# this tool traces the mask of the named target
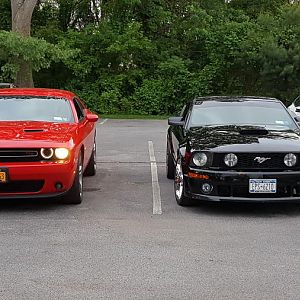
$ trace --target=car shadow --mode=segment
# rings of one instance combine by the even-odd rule
[[[60,202],[59,199],[44,198],[41,198],[37,199],[0,199],[0,213],[3,212],[19,212],[44,211],[42,212],[57,210],[55,211],[61,210],[65,210],[73,206],[69,205],[65,205]]]
[[[226,203],[218,203],[202,202],[188,208],[189,210],[198,213],[205,213],[209,215],[228,216],[233,216],[256,217],[285,217],[295,217],[300,216],[300,203]]]

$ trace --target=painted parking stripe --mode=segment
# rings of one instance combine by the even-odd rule
[[[108,119],[106,119],[102,120],[99,124],[99,125],[103,125],[106,121],[107,122]]]
[[[158,178],[157,165],[154,151],[153,142],[148,140],[148,144],[149,152],[151,169],[152,181],[153,202],[153,214],[156,215],[161,215],[162,213],[161,197],[160,192],[160,188]]]

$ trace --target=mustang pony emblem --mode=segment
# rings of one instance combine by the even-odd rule
[[[262,157],[255,157],[254,160],[255,161],[259,163],[260,164],[264,163],[266,161],[271,159],[272,158]]]

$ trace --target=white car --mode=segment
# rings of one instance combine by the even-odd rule
[[[12,88],[16,87],[14,84],[10,83],[0,83],[0,88]]]
[[[288,109],[294,113],[299,117],[300,117],[300,96],[298,96],[294,101],[288,108]]]

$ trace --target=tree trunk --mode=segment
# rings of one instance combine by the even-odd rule
[[[31,32],[31,23],[33,11],[37,3],[37,0],[11,0],[12,20],[12,31],[16,32],[26,37],[29,37]],[[19,65],[19,69],[17,73],[16,82],[17,87],[32,87],[34,86],[32,74],[32,68],[30,63],[22,59],[16,59]]]

